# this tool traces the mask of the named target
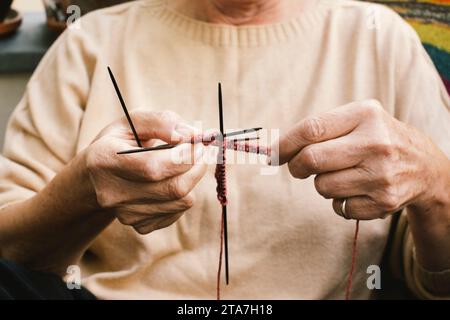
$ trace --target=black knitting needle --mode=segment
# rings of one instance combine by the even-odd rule
[[[256,128],[246,129],[232,132],[226,133],[223,134],[223,137],[227,137],[239,135],[255,132],[257,132],[263,129],[264,128],[258,127]]]
[[[112,71],[109,66],[107,68],[114,87],[118,97],[123,110],[125,114],[135,139],[138,146],[142,148],[142,145],[139,138],[128,111],[123,98]]]
[[[127,154],[145,152],[154,151],[158,150],[171,149],[175,147],[177,145],[169,144],[165,144],[155,147],[150,147],[138,149],[133,149],[117,152],[117,154]],[[224,134],[224,137],[227,137],[240,135],[255,132],[259,132],[257,131],[262,130],[262,128],[258,127],[259,128],[254,128],[241,130]],[[249,138],[245,138],[243,139],[235,139],[232,141],[247,141],[244,139],[248,139]],[[251,138],[250,138],[250,140],[256,140]]]
[[[228,286],[229,282],[229,271],[228,248],[228,243],[227,220],[227,207],[228,206],[224,205],[222,207],[222,211],[224,227],[224,240],[225,262],[225,271],[226,283]],[[224,126],[223,112],[222,93],[221,84],[219,81],[218,86],[218,91],[219,113],[219,118],[220,130],[222,137],[221,139],[225,139]],[[220,152],[218,153],[223,155],[223,153],[227,151],[226,150],[225,151],[222,145]]]
[[[163,144],[155,147],[150,147],[137,149],[133,149],[116,152],[120,155],[125,154],[129,154],[146,152],[153,151],[170,149],[174,148],[178,145],[167,144]],[[233,142],[245,142],[249,141],[258,140],[261,138],[259,137],[248,137],[244,138],[232,139]]]
[[[178,145],[165,144],[163,145],[158,146],[154,147],[150,147],[137,149],[124,150],[116,153],[120,155],[127,154],[140,153],[145,152],[161,150],[171,149],[176,147]]]

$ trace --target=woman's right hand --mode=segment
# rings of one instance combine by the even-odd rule
[[[97,200],[95,206],[103,211],[111,212],[122,224],[131,226],[141,234],[146,234],[158,229],[169,226],[182,216],[184,212],[193,206],[194,200],[193,189],[206,172],[206,165],[200,162],[204,147],[200,144],[183,144],[173,149],[141,153],[118,155],[117,152],[122,150],[136,148],[135,141],[125,117],[107,126],[96,139],[85,151],[85,163],[90,179],[91,184]],[[130,113],[142,144],[147,147],[153,145],[158,140],[175,144],[188,139],[194,133],[194,129],[183,122],[177,114],[170,112],[157,113],[146,111],[138,111]]]

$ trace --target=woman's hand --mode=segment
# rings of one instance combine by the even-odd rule
[[[205,172],[206,166],[202,164],[194,164],[191,157],[194,146],[190,144],[182,144],[174,149],[136,154],[118,155],[118,151],[137,147],[125,117],[105,128],[91,145],[76,156],[40,191],[34,196],[26,200],[14,203],[2,209],[0,217],[0,252],[3,257],[17,262],[34,269],[54,272],[64,276],[68,265],[76,264],[95,238],[117,217],[124,224],[133,226],[139,233],[147,233],[169,225],[178,219],[182,213],[192,206],[194,201],[192,190]],[[158,113],[140,111],[131,114],[141,141],[146,146],[152,145],[158,139],[173,143],[179,143],[192,134],[192,128],[185,125],[178,116],[170,112]],[[198,157],[204,147],[198,143],[195,147]]]
[[[450,160],[430,140],[414,128],[397,120],[384,111],[379,102],[370,100],[346,105],[320,115],[307,118],[301,121],[279,140],[279,159],[272,158],[273,163],[279,160],[280,164],[288,162],[289,170],[294,177],[303,179],[315,174],[315,186],[318,192],[326,198],[334,198],[333,207],[337,214],[343,215],[342,204],[345,198],[345,217],[356,219],[371,219],[382,218],[407,206],[424,213],[438,207],[449,206],[450,200]]]
[[[127,121],[123,118],[104,129],[96,140],[86,151],[86,164],[99,207],[117,217],[122,224],[131,226],[141,234],[146,234],[158,229],[166,227],[175,222],[187,210],[193,206],[194,200],[193,189],[205,173],[207,166],[196,161],[201,157],[203,148],[201,144],[194,145],[188,144],[183,144],[174,149],[123,155],[118,155],[117,152],[135,147],[134,138],[130,131]],[[142,144],[147,147],[153,145],[157,139],[170,143],[178,143],[187,138],[194,133],[193,129],[182,122],[176,114],[169,112],[157,113],[141,111],[130,113]]]

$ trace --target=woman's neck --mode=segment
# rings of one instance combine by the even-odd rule
[[[183,14],[195,19],[211,23],[234,25],[251,25],[272,23],[276,23],[288,20],[294,17],[301,11],[315,3],[315,0],[193,0],[171,0],[168,5],[173,9]]]

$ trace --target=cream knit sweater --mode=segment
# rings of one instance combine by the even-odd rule
[[[202,121],[203,128],[218,128],[216,83],[221,80],[224,91],[225,124],[228,129],[261,126],[283,132],[302,118],[325,111],[355,100],[374,98],[380,100],[388,112],[428,134],[446,153],[450,154],[450,102],[436,71],[414,32],[396,14],[381,6],[340,0],[320,0],[317,6],[286,23],[240,27],[214,25],[194,20],[168,9],[164,0],[133,2],[92,13],[81,19],[81,29],[66,31],[51,48],[32,77],[22,100],[16,109],[9,124],[1,165],[0,204],[5,205],[33,196],[78,152],[88,146],[101,129],[122,114],[106,70],[108,64],[112,67],[130,109],[174,110],[189,122]],[[355,222],[345,220],[333,213],[331,202],[318,195],[312,179],[296,180],[282,167],[275,175],[260,175],[261,165],[229,165],[229,228],[231,284],[222,290],[222,298],[327,299],[343,299]],[[84,284],[100,298],[151,299],[193,298],[214,299],[218,258],[220,213],[212,169],[196,188],[197,204],[172,226],[143,236],[115,221],[95,240],[81,262]],[[379,265],[386,247],[391,219],[361,222],[353,298],[366,299],[372,294],[366,285],[368,265]],[[419,297],[432,298],[432,281],[450,281],[450,273],[428,273],[417,266],[413,256],[413,247],[406,220],[401,219],[392,251],[393,263]]]

